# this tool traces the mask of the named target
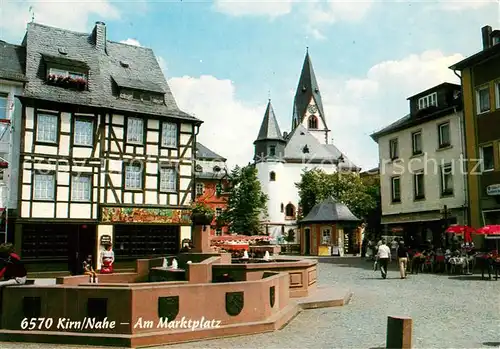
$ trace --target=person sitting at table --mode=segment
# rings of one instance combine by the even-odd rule
[[[0,245],[0,281],[2,278],[5,280],[0,282],[0,287],[10,285],[21,285],[26,283],[27,272],[23,263],[18,255],[14,253],[13,245],[8,243]]]

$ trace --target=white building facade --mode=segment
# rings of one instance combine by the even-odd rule
[[[466,224],[467,210],[466,203],[467,193],[465,172],[463,124],[461,106],[460,85],[444,83],[409,98],[411,113],[371,136],[379,145],[382,223],[385,227],[385,235],[401,235],[417,243],[431,240],[435,244],[440,243],[447,226],[453,224]]]
[[[25,83],[26,83],[25,70],[22,60],[24,56],[24,48],[20,46],[0,41],[0,208],[2,211],[2,217],[0,227],[0,242],[13,240],[14,230],[13,219],[16,215],[18,201],[19,151],[21,123],[22,107],[18,100],[14,96],[22,95]],[[7,236],[6,231],[10,231]]]
[[[329,173],[335,173],[340,167],[344,170],[359,170],[334,145],[328,142],[328,136],[330,131],[327,126],[320,90],[314,72],[308,52],[305,58],[294,101],[294,109],[292,119],[292,129],[290,133],[281,133],[271,102],[269,101],[255,144],[254,162],[258,172],[258,178],[263,191],[268,197],[267,216],[263,223],[267,232],[275,239],[279,240],[285,234],[293,233],[295,237],[295,242],[298,243],[298,226],[297,221],[299,206],[299,196],[296,184],[300,182],[303,171],[317,168]]]

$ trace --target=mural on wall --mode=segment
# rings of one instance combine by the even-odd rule
[[[101,221],[104,223],[128,222],[143,223],[153,223],[176,224],[191,224],[191,218],[190,220],[191,211],[189,210],[166,209],[146,208],[135,208],[113,207],[104,207],[102,210]]]

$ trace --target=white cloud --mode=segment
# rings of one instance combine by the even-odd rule
[[[290,13],[292,9],[292,0],[255,1],[243,0],[234,0],[230,1],[224,0],[214,0],[214,7],[216,11],[233,16],[243,16],[247,15],[252,16],[266,16],[273,18],[285,15]]]
[[[196,116],[205,122],[200,129],[198,140],[212,150],[228,159],[228,166],[232,167],[237,164],[244,165],[251,161],[253,157],[253,144],[259,129],[265,109],[265,105],[248,106],[235,98],[235,85],[229,80],[221,80],[211,76],[202,76],[198,78],[185,76],[173,78],[168,81],[178,105],[181,109]]]
[[[363,167],[376,167],[378,160],[377,146],[369,136],[373,132],[386,126],[407,114],[409,110],[407,98],[422,91],[444,82],[460,83],[457,77],[448,67],[464,58],[461,54],[445,55],[439,51],[427,51],[419,54],[410,55],[400,60],[386,61],[375,65],[368,70],[365,77],[361,78],[343,80],[323,78],[320,73],[318,77],[323,98],[328,125],[332,130],[333,142],[357,164]]]
[[[165,59],[164,58],[160,56],[156,56],[158,62],[160,67],[165,75],[166,75],[167,71],[167,64]]]
[[[364,18],[372,7],[374,0],[354,0],[350,1],[340,0],[315,0],[306,3],[302,7],[307,19],[307,30],[312,36],[314,38],[322,40],[327,38],[326,37],[323,32],[327,26],[341,21],[350,22],[357,22]]]
[[[445,55],[438,51],[427,51],[420,54],[414,54],[399,60],[381,62],[370,68],[363,77],[343,79],[329,78],[317,70],[327,120],[335,145],[358,165],[364,168],[377,166],[378,161],[378,148],[369,135],[403,116],[409,112],[408,97],[445,81],[459,83],[457,78],[448,67],[464,58],[461,54]],[[239,164],[244,165],[251,161],[253,156],[253,142],[258,132],[265,109],[265,105],[247,105],[235,97],[235,86],[231,81],[218,79],[212,76],[202,76],[198,78],[187,77],[170,78],[169,82],[179,106],[184,110],[193,114],[205,121],[200,130],[199,140],[217,153],[228,158],[229,165]],[[285,125],[281,124],[282,132]]]
[[[79,1],[56,0],[46,1],[5,1],[1,1],[2,7],[0,14],[0,36],[4,38],[20,41],[25,32],[27,23],[31,21],[33,16],[36,23],[59,27],[77,31],[88,32],[92,25],[88,20],[90,15],[98,15],[102,20],[119,18],[120,14],[117,8],[107,0]]]
[[[470,1],[452,0],[439,0],[437,4],[442,10],[453,11],[476,10],[484,8],[493,4],[498,4],[498,0],[478,0],[474,1],[474,0]]]
[[[142,46],[138,40],[132,38],[128,38],[128,39],[120,41],[120,43],[122,43],[134,46]]]

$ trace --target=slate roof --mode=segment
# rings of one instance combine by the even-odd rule
[[[491,47],[482,50],[473,55],[466,58],[461,61],[456,63],[448,68],[454,70],[462,70],[465,68],[475,65],[484,61],[500,55],[500,45],[496,44]]]
[[[360,221],[350,210],[345,204],[337,202],[332,198],[328,198],[322,202],[315,205],[306,217],[299,222],[300,224],[309,223],[334,222],[353,222]]]
[[[217,161],[221,161],[225,162],[227,159],[219,155],[208,148],[202,144],[198,142],[196,142],[196,149],[195,158],[200,160]]]
[[[284,155],[284,160],[300,160],[304,162],[308,162],[313,160],[318,161],[323,161],[326,163],[336,164],[339,158],[343,159],[339,167],[346,168],[357,169],[358,167],[354,164],[333,144],[321,144],[314,135],[313,135],[300,123],[295,129],[290,136],[286,145]],[[304,147],[307,146],[308,152],[304,153]]]
[[[304,61],[295,96],[294,101],[294,112],[297,117],[300,118],[304,115],[308,106],[313,98],[317,106],[324,125],[326,125],[325,115],[321,96],[318,82],[317,81],[313,67],[309,53],[307,51]]]
[[[94,34],[75,32],[33,23],[29,23],[24,43],[27,49],[26,76],[29,81],[23,94],[27,97],[57,102],[100,107],[106,107],[117,110],[143,113],[188,120],[201,124],[200,120],[180,110],[177,105],[153,51],[148,48],[129,45],[106,40],[106,51],[97,49]],[[84,64],[89,67],[88,91],[75,91],[46,84],[44,61],[56,57],[69,61],[76,65]],[[125,87],[134,87],[164,94],[164,104],[159,104],[130,99],[119,98],[117,88],[120,84]],[[124,61],[128,67],[123,66]],[[66,54],[60,52],[65,50]]]
[[[1,79],[17,81],[23,82],[26,81],[25,70],[25,60],[26,62],[25,48],[21,46],[10,44],[0,40],[0,77]]]
[[[274,111],[270,100],[269,100],[263,120],[257,137],[256,141],[269,140],[280,140],[285,141],[281,133]]]

